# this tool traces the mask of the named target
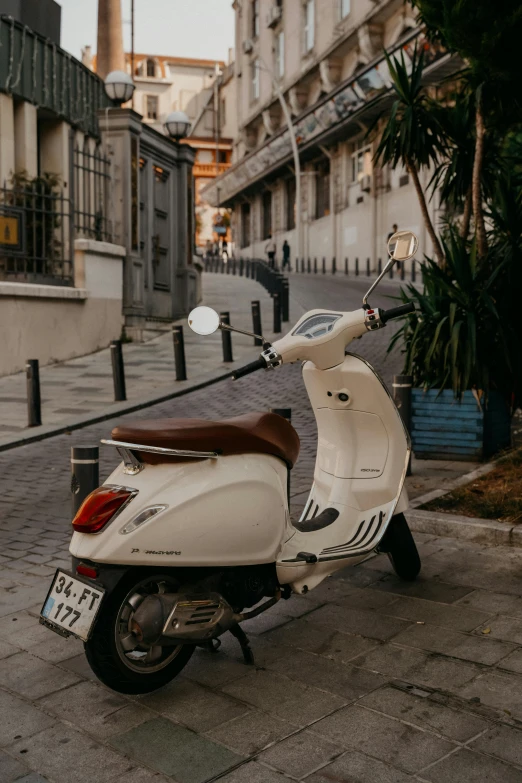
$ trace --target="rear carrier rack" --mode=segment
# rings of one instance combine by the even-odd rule
[[[134,452],[145,452],[165,456],[169,456],[200,459],[215,459],[219,456],[217,452],[207,451],[208,452],[177,449],[172,449],[160,447],[129,443],[120,441],[102,439],[101,443],[105,445],[114,446],[118,451],[124,463],[124,473],[130,475],[135,475],[144,469],[144,465],[140,461]]]

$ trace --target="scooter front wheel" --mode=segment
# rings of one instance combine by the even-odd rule
[[[400,513],[395,515],[391,520],[389,525],[378,547],[378,551],[387,553],[390,561],[396,574],[401,578],[407,581],[414,581],[418,575],[421,569],[421,562],[416,545],[406,520],[404,514]]]
[[[86,657],[93,672],[106,686],[116,691],[127,694],[143,694],[159,689],[177,676],[188,662],[194,650],[194,645],[156,646],[140,644],[131,629],[133,616],[137,608],[147,595],[165,592],[176,592],[179,586],[170,575],[156,574],[141,577],[135,573],[124,579],[102,606],[90,639],[85,644]]]

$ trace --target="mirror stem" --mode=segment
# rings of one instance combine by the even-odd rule
[[[262,335],[258,335],[251,332],[242,330],[234,327],[228,324],[221,322],[218,329],[239,333],[248,336],[256,338],[262,340],[264,344],[268,342]]]
[[[371,293],[372,293],[383,278],[389,271],[395,263],[395,259],[392,257],[385,266],[381,273],[374,282],[369,289],[363,298],[363,307],[365,310],[368,306],[368,299]]]

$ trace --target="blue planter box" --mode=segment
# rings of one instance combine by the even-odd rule
[[[497,392],[491,392],[489,396],[487,406],[479,406],[471,391],[466,391],[460,401],[455,400],[452,390],[432,390],[412,389],[412,418],[411,435],[414,454],[417,458],[436,459],[469,460],[480,461],[510,446],[511,441],[509,408],[504,398]]]

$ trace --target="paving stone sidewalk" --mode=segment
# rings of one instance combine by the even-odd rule
[[[434,783],[522,783],[522,551],[514,549],[492,548],[420,534],[416,536],[423,564],[421,576],[414,584],[399,581],[385,556],[374,557],[361,566],[344,570],[305,597],[295,596],[245,625],[256,657],[256,667],[244,666],[236,641],[227,633],[217,655],[197,650],[180,678],[163,690],[145,697],[127,698],[103,688],[87,667],[81,642],[63,639],[38,624],[38,613],[56,566],[69,567],[70,512],[68,451],[75,442],[95,443],[110,432],[112,421],[0,453],[0,782],[7,783],[208,783],[219,779],[227,783],[408,783],[415,781]],[[311,482],[317,435],[297,365],[274,373],[248,377],[237,383],[226,381],[134,414],[133,418],[193,415],[213,418],[272,407],[291,407],[303,449],[291,479],[294,510]],[[386,335],[376,334],[358,349],[386,376],[396,371],[393,357],[386,358]],[[295,290],[298,301],[308,308],[308,295],[337,307],[348,291],[310,290],[310,282]],[[101,474],[104,479],[118,460],[113,449],[101,450]],[[440,464],[435,482],[456,471],[449,465]],[[416,464],[408,486],[421,482]]]
[[[106,349],[82,357],[39,368],[42,400],[42,427],[27,428],[27,397],[25,372],[0,378],[0,448],[16,441],[23,435],[34,435],[59,425],[73,425],[89,414],[119,412],[126,405],[114,403],[110,349]],[[174,322],[183,325],[188,381],[176,381],[171,324],[144,343],[128,343],[123,346],[127,399],[130,404],[176,391],[189,389],[196,384],[211,380],[256,358],[260,351],[254,347],[252,338],[237,333],[232,336],[234,363],[223,363],[221,333],[202,337],[192,333],[185,318]],[[254,281],[237,275],[203,274],[203,303],[221,312],[230,312],[231,323],[241,329],[252,330],[251,300],[260,300],[264,334],[269,339],[276,339],[273,332],[273,301],[264,288]],[[290,301],[290,321],[295,322],[304,310],[294,301]],[[289,324],[283,324],[284,332]]]

